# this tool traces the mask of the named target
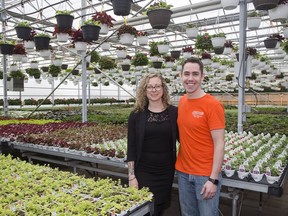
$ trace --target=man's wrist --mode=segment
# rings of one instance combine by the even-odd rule
[[[214,185],[218,185],[219,184],[219,180],[218,179],[214,179],[210,177],[209,176],[208,181],[209,181],[213,183]]]

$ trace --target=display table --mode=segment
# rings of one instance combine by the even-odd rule
[[[46,147],[39,145],[18,143],[16,142],[2,142],[1,144],[12,150],[19,150],[23,156],[28,158],[29,162],[35,160],[64,165],[68,167],[72,167],[73,172],[77,172],[77,169],[83,169],[124,178],[127,178],[127,164],[122,160],[112,159],[98,155],[84,153],[80,151],[76,151],[60,148]],[[260,200],[259,204],[261,207],[262,203],[261,197],[263,193],[280,197],[282,196],[284,180],[287,174],[287,167],[286,167],[280,179],[277,183],[270,184],[266,182],[264,178],[260,182],[256,182],[250,177],[243,180],[239,179],[236,174],[228,178],[223,172],[223,178],[222,185],[227,187],[260,192]],[[239,190],[235,190],[230,192],[221,192],[221,197],[232,199],[232,216],[237,216],[237,202],[239,198]],[[145,206],[139,210],[142,213],[149,207]],[[104,165],[108,167],[99,168],[98,165]],[[172,185],[177,188],[177,182]],[[142,214],[135,213],[137,216]],[[84,164],[83,162],[88,162]],[[47,157],[52,156],[54,157]]]

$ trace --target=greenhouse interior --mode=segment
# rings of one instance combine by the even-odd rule
[[[183,62],[192,57],[200,58],[204,66],[204,79],[200,86],[206,93],[215,97],[225,108],[225,152],[221,172],[223,176],[218,215],[288,215],[287,201],[288,197],[287,179],[288,157],[288,0],[80,0],[1,0],[0,5],[1,32],[0,37],[0,104],[2,108],[0,126],[0,182],[6,186],[0,188],[0,215],[136,215],[152,215],[153,194],[145,188],[139,190],[128,186],[127,143],[128,119],[137,99],[136,95],[140,80],[147,74],[162,74],[169,89],[171,103],[177,108],[180,98],[186,93],[180,75]],[[164,212],[164,216],[180,216],[177,175],[175,175],[170,203]],[[177,150],[182,146],[178,141]]]

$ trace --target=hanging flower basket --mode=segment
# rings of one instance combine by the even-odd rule
[[[278,6],[279,0],[252,0],[253,3],[256,10],[267,10],[272,9]]]
[[[168,27],[171,17],[171,16],[173,12],[171,10],[167,9],[154,9],[156,10],[151,10],[147,12],[147,14],[150,24],[151,25],[153,29],[165,29]]]
[[[101,29],[100,30],[100,34],[106,35],[109,31],[109,28],[107,24],[100,24]]]
[[[29,39],[30,38],[30,34],[32,30],[32,28],[30,27],[21,26],[17,26],[15,27],[16,33],[18,38],[25,40]]]
[[[111,0],[112,2],[113,10],[115,15],[122,16],[128,16],[130,13],[132,0]]]
[[[158,51],[160,54],[164,54],[169,52],[169,44],[159,44],[157,45]]]
[[[251,30],[254,30],[258,29],[261,23],[261,17],[247,17],[247,28]]]
[[[222,47],[218,47],[214,48],[214,53],[217,54],[223,54],[224,50],[224,46]]]
[[[122,34],[118,37],[120,37],[120,43],[124,45],[131,45],[133,43],[134,39],[134,35],[127,33],[123,33],[125,34]]]
[[[29,50],[34,49],[35,45],[35,42],[33,41],[24,41],[24,47]]]
[[[163,63],[162,61],[154,61],[156,62],[151,62],[153,63],[153,67],[157,69],[161,68]]]
[[[274,8],[269,10],[268,13],[269,13],[269,17],[270,21],[277,22],[286,21],[288,18],[288,4],[282,4],[278,5],[278,6]]]
[[[45,35],[38,35],[34,36],[34,39],[36,50],[45,50],[49,49],[50,37]]]
[[[122,64],[121,66],[123,71],[129,71],[131,66],[132,65]]]
[[[139,45],[147,45],[148,43],[148,36],[138,36],[137,39]]]
[[[223,9],[228,10],[232,10],[236,8],[237,8],[238,4],[239,4],[239,0],[221,0],[221,4],[223,8]]]
[[[74,18],[74,16],[69,14],[58,14],[54,17],[56,17],[56,21],[59,28],[60,29],[71,29],[72,27],[73,22]]]
[[[199,33],[199,29],[196,27],[192,27],[194,28],[186,28],[186,34],[188,38],[192,38],[192,39],[197,37],[198,33]]]
[[[125,59],[127,54],[126,50],[117,50],[116,53],[117,57],[123,59]]]
[[[13,53],[14,45],[5,43],[1,44],[0,45],[1,54],[6,55],[12,55]]]
[[[75,43],[75,49],[78,51],[86,51],[87,47],[87,42],[78,41],[76,42]]]
[[[170,51],[171,57],[173,57],[175,59],[179,59],[181,52],[182,51],[173,50],[175,51]]]
[[[264,44],[267,49],[272,49],[276,48],[278,40],[277,38],[268,38],[264,40]]]
[[[88,20],[86,21],[85,21],[83,26],[81,26],[82,31],[83,35],[83,39],[86,41],[97,41],[99,37],[100,29],[101,29],[99,21]]]
[[[63,43],[67,42],[69,38],[69,34],[67,33],[57,33],[57,39],[58,41]]]

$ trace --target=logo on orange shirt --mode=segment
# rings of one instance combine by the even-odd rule
[[[192,113],[193,117],[198,118],[199,118],[203,117],[204,113],[205,112],[197,111],[192,111]]]

